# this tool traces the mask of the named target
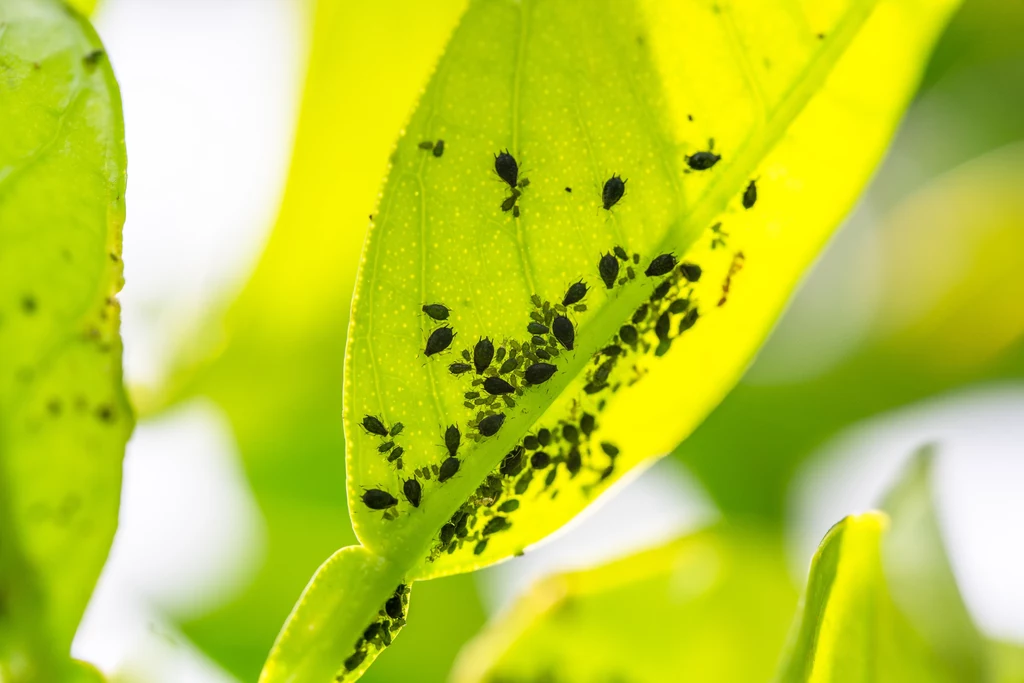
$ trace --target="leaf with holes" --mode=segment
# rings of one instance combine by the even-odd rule
[[[89,24],[57,0],[5,0],[0,9],[0,106],[4,132],[0,140],[0,679],[64,680],[72,639],[110,546],[116,526],[123,452],[133,421],[122,387],[118,304],[115,297],[122,285],[121,243],[126,167],[120,95],[102,45]]]
[[[264,681],[357,677],[383,648],[383,639],[361,636],[371,623],[402,624],[386,615],[385,603],[400,584],[474,569],[518,554],[565,523],[624,474],[672,448],[727,392],[764,338],[800,275],[850,205],[880,157],[955,0],[900,0],[721,4],[639,1],[477,0],[467,10],[393,156],[392,167],[365,248],[350,326],[344,388],[349,506],[356,535],[377,562],[376,591],[346,584],[346,562],[326,563],[314,581],[349,585],[343,618],[305,596],[283,631],[262,675]],[[334,647],[303,647],[323,638]]]

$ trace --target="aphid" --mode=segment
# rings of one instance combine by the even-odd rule
[[[493,415],[488,416],[481,420],[478,426],[479,433],[483,436],[487,437],[492,436],[497,433],[503,424],[506,415],[502,413],[498,413]]]
[[[484,388],[490,395],[507,395],[515,392],[515,388],[507,381],[499,377],[489,377],[484,380]]]
[[[345,660],[344,665],[346,671],[352,671],[359,667],[365,659],[367,655],[366,650],[358,650]]]
[[[538,294],[535,294],[531,295],[531,301],[535,307],[541,307],[542,303],[541,299]]]
[[[600,446],[606,455],[612,458],[616,457],[620,452],[618,447],[613,444],[609,442],[601,442]]]
[[[499,374],[507,374],[514,371],[518,367],[519,363],[519,359],[515,357],[510,357],[500,366],[499,370]]]
[[[460,461],[454,457],[448,457],[441,465],[438,474],[438,481],[442,483],[448,480],[458,472]]]
[[[390,431],[390,436],[394,437],[399,435],[404,429],[404,425],[400,422],[396,422],[392,427]]]
[[[619,337],[623,342],[632,346],[636,344],[638,339],[638,333],[635,327],[631,325],[623,325],[619,331]]]
[[[440,157],[443,155],[445,144],[444,140],[438,140],[433,149],[433,155],[436,157]]]
[[[570,424],[564,424],[562,430],[562,435],[565,440],[572,444],[577,444],[579,441],[579,433],[576,427]]]
[[[443,351],[449,347],[455,335],[451,327],[447,326],[443,326],[434,330],[428,338],[424,353],[428,357]]]
[[[646,318],[648,310],[648,304],[642,304],[634,313],[632,317],[631,322],[635,325],[640,324]]]
[[[655,277],[664,275],[670,272],[675,267],[677,260],[673,254],[666,253],[658,256],[651,262],[645,271],[645,274],[650,277]]]
[[[616,245],[613,250],[616,257],[623,261],[628,261],[628,255],[624,248],[620,246]]]
[[[486,549],[488,541],[485,539],[477,543],[473,551],[475,555],[479,555],[483,553]]]
[[[520,179],[517,185],[518,185],[519,188],[524,189],[530,185],[530,181],[529,179],[524,177],[524,178]]]
[[[481,533],[486,536],[505,530],[511,526],[505,517],[500,516],[496,516],[488,520]]]
[[[566,460],[566,468],[573,477],[581,470],[582,462],[580,452],[578,448],[574,447],[570,450]]]
[[[521,194],[519,190],[513,188],[511,195],[504,200],[501,205],[501,209],[504,213],[512,210]]]
[[[428,304],[422,306],[422,311],[428,315],[431,318],[437,321],[447,320],[449,316],[449,309],[442,304],[438,303]]]
[[[657,301],[665,297],[670,290],[673,284],[671,280],[665,280],[657,286],[650,298],[651,301]]]
[[[592,381],[598,384],[604,384],[614,366],[614,360],[608,360],[600,365],[594,373],[592,379]]]
[[[82,58],[86,66],[95,67],[104,54],[103,50],[95,49],[88,53]]]
[[[456,455],[460,445],[461,435],[459,428],[455,425],[451,425],[446,428],[444,436],[445,445],[448,451],[450,456],[454,457]]]
[[[625,182],[619,175],[613,175],[605,182],[602,192],[603,209],[610,210],[623,197],[625,190]]]
[[[607,289],[611,289],[614,285],[619,273],[619,263],[617,258],[610,253],[606,253],[601,258],[599,262],[599,273]]]
[[[544,338],[538,335],[534,335],[531,339],[531,342],[536,346],[544,346],[545,342]]]
[[[572,323],[566,316],[560,315],[553,320],[552,327],[552,332],[561,345],[568,350],[573,350],[575,331]]]
[[[547,428],[543,428],[538,431],[537,436],[539,442],[541,446],[545,447],[551,444],[551,432]]]
[[[495,361],[499,363],[505,358],[507,352],[504,346],[497,348],[495,356]]]
[[[539,441],[536,436],[532,435],[527,435],[523,441],[523,447],[529,450],[537,450],[540,446]]]
[[[471,355],[469,350],[467,349],[463,349],[461,353],[462,357],[467,361],[471,361]]]
[[[499,512],[509,513],[514,511],[518,509],[520,505],[520,501],[515,499],[511,499],[501,504],[498,508]]]
[[[700,266],[693,263],[685,262],[680,264],[679,271],[688,282],[698,282],[702,274],[702,270]]]
[[[388,599],[385,604],[385,612],[391,619],[401,619],[404,615],[402,601],[399,595],[394,595]]]
[[[391,450],[395,445],[394,441],[383,442],[378,448],[379,453],[385,453]]]
[[[455,362],[449,365],[449,370],[451,374],[458,375],[465,373],[472,369],[472,366],[466,363]]]
[[[491,363],[494,355],[494,346],[489,338],[481,338],[474,347],[473,352],[473,362],[477,374],[482,374]]]
[[[552,485],[556,478],[558,470],[554,467],[548,474],[545,479],[545,486],[549,487]]]
[[[414,478],[405,481],[403,487],[404,495],[412,506],[418,508],[421,500],[422,489],[419,481]]]
[[[712,168],[722,157],[710,151],[702,151],[686,157],[686,160],[690,168],[697,171],[702,171]]]
[[[655,326],[655,333],[660,340],[665,340],[668,338],[670,322],[670,316],[667,312],[663,312],[658,319]]]
[[[530,483],[532,482],[533,472],[532,470],[527,470],[517,481],[514,487],[514,493],[517,495],[523,495],[529,487]]]
[[[505,476],[516,476],[522,471],[523,463],[523,448],[517,447],[506,455],[499,466],[499,472]]]
[[[401,458],[404,453],[404,448],[400,446],[393,448],[387,459],[388,462],[393,462]]]
[[[685,312],[689,305],[689,300],[685,299],[676,299],[670,304],[669,308],[669,312],[675,314],[679,314]]]
[[[552,377],[557,369],[555,365],[548,363],[540,362],[532,365],[526,369],[524,376],[525,381],[529,384],[534,385],[542,384]]]
[[[585,436],[589,437],[595,428],[596,424],[595,416],[589,413],[584,413],[580,421],[580,430]]]
[[[680,322],[679,327],[679,334],[691,328],[697,321],[699,317],[699,312],[697,308],[692,308]]]
[[[382,639],[382,643],[385,647],[389,647],[392,642],[392,637],[390,632],[387,626],[383,626],[381,634]]]
[[[655,350],[654,354],[656,357],[660,357],[666,354],[671,347],[672,339],[668,338],[665,338],[660,340],[658,345]]]
[[[518,165],[514,157],[506,150],[495,156],[495,170],[498,176],[514,190],[518,182]]]
[[[440,539],[442,546],[446,547],[451,542],[455,535],[455,525],[449,522],[442,526],[440,532]]]
[[[469,391],[464,394],[465,399],[470,400],[476,399],[480,397],[480,393],[476,391]]]
[[[369,433],[381,436],[387,436],[388,432],[383,423],[379,418],[371,415],[365,415],[361,423],[364,429]]]
[[[531,466],[535,469],[543,469],[549,466],[551,460],[550,455],[543,451],[538,451],[533,453],[530,459]]]
[[[362,495],[362,500],[366,506],[373,510],[385,510],[396,505],[399,501],[388,492],[378,489],[369,489]]]
[[[748,210],[754,206],[758,197],[756,184],[755,180],[751,180],[743,193],[742,202],[743,207]]]
[[[538,322],[532,322],[528,324],[527,329],[532,335],[540,335],[547,334],[549,330],[548,326]]]
[[[567,186],[566,188],[565,186],[565,190],[567,193],[571,193],[572,192],[572,188]]]
[[[635,277],[635,272],[632,266],[627,266],[626,272],[627,274],[626,276],[628,280],[634,280],[636,276]]]
[[[601,473],[598,481],[601,482],[605,481],[608,478],[614,473],[614,465],[610,465],[604,469]]]
[[[433,149],[434,145],[434,141],[421,141],[418,145],[419,148],[425,150],[429,150]]]
[[[514,206],[512,210],[512,214],[513,218],[519,218],[520,216],[520,208],[517,204],[517,206]]]
[[[380,622],[374,622],[363,631],[363,639],[367,641],[371,641],[380,636],[382,629]]]
[[[547,350],[543,349],[537,349],[535,353],[536,353],[537,357],[545,361],[550,360],[551,356]]]
[[[562,301],[562,305],[567,307],[580,301],[585,297],[588,290],[586,283],[580,280],[570,286]]]

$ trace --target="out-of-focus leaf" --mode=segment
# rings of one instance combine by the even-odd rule
[[[798,597],[787,574],[784,555],[778,539],[755,532],[724,528],[704,531],[596,569],[551,577],[534,586],[509,613],[496,621],[463,651],[452,679],[455,683],[552,680],[566,683],[611,680],[642,681],[691,680],[706,683],[747,683],[770,680]]]
[[[88,16],[94,12],[98,4],[98,0],[64,0],[66,4],[73,8],[83,15]]]
[[[105,51],[91,27],[57,0],[5,0],[0,7],[0,180],[0,679],[7,681],[59,681],[71,676],[70,643],[108,552],[117,522],[122,456],[134,420],[122,390],[118,294],[122,284],[121,250],[126,164],[120,96]]]
[[[1004,643],[993,643],[989,646],[995,671],[994,680],[998,683],[1024,683],[1024,647],[1018,644]]]
[[[356,533],[396,583],[464,571],[513,555],[558,527],[631,467],[672,447],[726,392],[763,338],[798,277],[854,198],[880,155],[919,74],[922,62],[955,2],[839,2],[796,5],[608,2],[600,3],[490,0],[472,4],[394,155],[394,165],[367,246],[350,330],[346,377],[349,501]],[[447,367],[485,337],[532,363],[550,353],[558,372],[541,386],[523,389],[525,364],[501,374],[516,384],[516,395],[478,405],[472,372],[454,378]],[[345,656],[319,662],[281,661],[279,652],[316,652],[291,641],[310,637],[307,630],[290,623],[272,654],[263,680],[286,680],[292,666],[325,678],[338,674]],[[526,332],[533,313],[546,325],[577,277],[588,281],[587,311],[569,305],[576,344]],[[554,431],[546,473],[512,475],[509,459],[530,428]],[[426,341],[439,327],[420,308],[439,301],[452,309],[447,321],[459,336],[448,354],[424,358]],[[458,474],[439,486],[444,433],[449,424],[461,427]],[[508,148],[532,184],[505,187],[493,171],[496,152]],[[618,244],[632,255],[606,290],[598,277],[598,258]],[[637,317],[638,343],[617,345],[619,330],[663,283],[669,289]],[[602,186],[616,172],[628,178],[627,194],[614,207],[602,208]],[[372,622],[387,594],[368,594],[346,608]],[[671,251],[686,258],[686,267],[645,276],[656,256]],[[380,651],[352,631],[330,637],[372,657]],[[751,211],[740,207],[744,191],[756,177],[762,198]],[[381,438],[361,428],[368,414],[397,433]],[[443,525],[469,522],[453,543],[439,540]],[[414,507],[404,489],[406,480],[419,482],[423,503]],[[686,172],[710,161],[711,136],[723,158],[714,168]],[[482,419],[507,418],[492,437]],[[599,415],[592,432],[584,415]],[[887,45],[883,69],[877,44]]]

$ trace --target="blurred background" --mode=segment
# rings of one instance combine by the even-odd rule
[[[122,87],[130,165],[123,297],[126,379],[141,419],[128,448],[119,528],[111,556],[75,641],[74,656],[94,662],[117,681],[254,681],[278,629],[316,566],[338,547],[354,542],[346,510],[341,402],[344,339],[355,266],[392,146],[464,3],[384,0],[372,8],[314,0],[103,0],[94,18]],[[1024,186],[1024,2],[967,0],[941,42],[891,151],[868,191],[808,276],[775,332],[739,386],[683,446],[643,475],[613,492],[557,538],[526,556],[475,574],[417,584],[410,625],[365,676],[366,681],[444,681],[463,645],[532,582],[555,571],[585,567],[652,546],[722,518],[740,520],[785,536],[795,586],[802,582],[813,547],[840,516],[872,507],[917,445],[938,444],[936,493],[943,532],[967,606],[984,633],[995,639],[1024,642],[1024,545],[1016,542],[1024,517]]]

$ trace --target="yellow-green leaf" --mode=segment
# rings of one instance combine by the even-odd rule
[[[122,390],[118,303],[115,298],[122,285],[121,230],[124,218],[125,154],[120,96],[105,51],[90,25],[57,0],[6,0],[0,7],[0,113],[4,132],[0,139],[0,678],[7,680],[61,680],[74,633],[111,544],[116,525],[123,451],[134,420]]]

